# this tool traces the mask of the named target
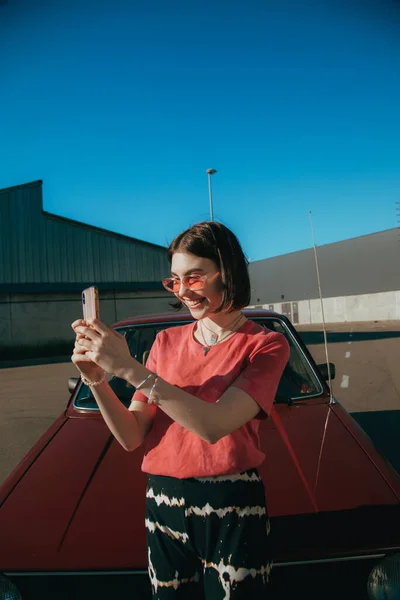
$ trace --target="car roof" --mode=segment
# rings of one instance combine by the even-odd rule
[[[192,316],[189,312],[164,312],[166,313],[161,313],[137,316],[126,318],[115,323],[112,327],[121,327],[139,324],[161,323],[170,322],[190,321],[194,320]],[[242,309],[245,316],[250,318],[255,317],[282,317],[281,314],[271,311],[260,309]]]

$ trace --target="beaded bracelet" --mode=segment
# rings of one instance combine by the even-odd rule
[[[81,379],[83,383],[89,387],[94,387],[99,385],[106,379],[105,374],[105,372],[103,372],[103,374],[100,380],[93,382],[87,379],[81,374]]]
[[[156,403],[157,402],[152,400],[153,393],[157,383],[158,379],[158,376],[155,372],[155,379],[151,389],[150,392],[148,400],[148,404]]]
[[[143,386],[151,377],[155,375],[156,374],[152,372],[137,386],[135,387],[136,391],[140,390]]]

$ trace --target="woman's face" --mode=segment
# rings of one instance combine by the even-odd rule
[[[177,252],[172,256],[171,271],[171,276],[181,280],[180,290],[174,295],[188,308],[195,319],[200,319],[211,314],[218,308],[221,303],[223,295],[223,289],[217,266],[212,260],[196,256],[190,253],[181,253]],[[207,276],[203,283],[202,289],[196,290],[191,290],[185,287],[182,282],[182,278],[189,275]]]

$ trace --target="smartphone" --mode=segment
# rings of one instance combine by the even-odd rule
[[[82,302],[83,316],[84,320],[93,319],[100,319],[99,302],[99,297],[98,290],[96,286],[92,286],[87,288],[82,291]]]

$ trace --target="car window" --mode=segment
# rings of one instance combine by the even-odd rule
[[[275,317],[254,318],[254,321],[270,330],[282,333],[288,341],[290,346],[290,357],[281,379],[275,399],[277,403],[299,400],[320,395],[323,390],[321,383],[302,349],[288,327],[286,323]],[[131,354],[135,359],[145,364],[151,347],[158,332],[167,327],[182,325],[178,322],[154,325],[133,325],[119,330],[126,338]],[[125,406],[129,406],[135,389],[130,383],[112,376],[109,380],[110,385],[118,397]],[[73,405],[78,409],[99,410],[91,391],[88,387],[82,384]]]
[[[266,325],[266,327],[284,335],[289,343],[290,349],[290,357],[282,375],[275,400],[277,402],[283,402],[299,400],[319,395],[323,392],[323,388],[317,375],[312,368],[310,363],[296,339],[284,322],[276,319],[272,320]]]

